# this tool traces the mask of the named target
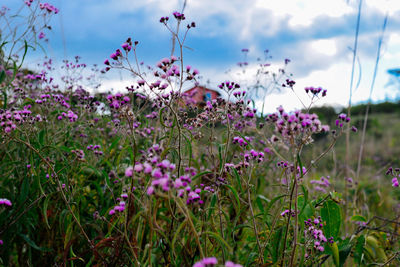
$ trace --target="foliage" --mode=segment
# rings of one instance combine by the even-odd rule
[[[332,117],[333,110],[319,110],[331,124],[323,125],[318,116],[310,110],[287,112],[281,107],[274,113],[260,119],[246,97],[248,92],[235,82],[223,82],[219,87],[228,98],[207,101],[201,109],[192,103],[189,95],[183,93],[184,85],[195,82],[199,74],[197,70],[183,64],[183,48],[188,32],[196,26],[194,22],[187,24],[182,33],[185,15],[174,11],[173,16],[177,27],[170,25],[170,18],[164,16],[160,21],[178,42],[178,55],[165,58],[148,71],[139,62],[135,49],[140,43],[129,38],[105,62],[104,72],[120,69],[129,71],[137,81],[124,92],[90,94],[79,72],[86,67],[78,57],[71,61],[64,61],[63,69],[66,73],[61,84],[56,83],[52,75],[53,68],[51,60],[45,61],[41,74],[23,73],[18,67],[23,60],[12,60],[13,71],[8,72],[9,65],[3,53],[0,82],[4,91],[0,113],[0,240],[1,263],[6,266],[20,265],[179,266],[214,266],[221,262],[227,266],[307,266],[327,264],[331,266],[385,264],[398,264],[398,216],[387,215],[387,210],[395,206],[400,195],[383,184],[391,184],[369,172],[361,172],[365,177],[347,177],[320,163],[326,161],[345,132],[356,134],[349,116],[343,113]],[[305,91],[313,101],[328,94],[325,89],[308,87]],[[390,168],[386,174],[393,176],[392,185],[397,188],[400,169]],[[45,12],[56,12],[53,6],[39,4]],[[284,85],[294,90],[294,81],[287,79]],[[90,75],[89,83],[97,84],[95,76]],[[342,161],[341,165],[351,168],[351,163]],[[313,142],[317,135],[323,135],[322,140]],[[32,1],[26,1],[27,8],[31,8]],[[318,153],[310,152],[317,145]],[[369,179],[380,179],[373,183]]]

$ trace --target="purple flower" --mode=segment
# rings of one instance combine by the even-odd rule
[[[0,198],[0,205],[5,205],[10,207],[11,205],[12,207],[12,202],[9,200],[5,198]]]
[[[134,167],[134,171],[139,172],[141,172],[143,169],[143,165],[140,163],[136,163]]]
[[[225,264],[225,267],[244,267],[240,264],[235,264],[235,263],[231,261],[227,261]]]
[[[131,166],[129,167],[125,170],[125,176],[130,177],[134,176],[133,175],[133,170],[135,169]],[[135,166],[136,168],[136,165]]]
[[[153,186],[149,186],[147,190],[147,195],[152,195],[154,192],[154,187]]]
[[[184,14],[180,13],[176,11],[174,12],[173,13],[174,17],[178,20],[185,20],[185,18]]]
[[[289,210],[287,209],[285,210],[279,215],[284,216],[289,213]]]
[[[162,177],[162,173],[160,169],[158,168],[157,168],[153,170],[152,175],[154,178],[158,179]]]
[[[205,258],[200,261],[195,263],[193,266],[194,267],[211,267],[215,266],[218,262],[216,258],[214,257],[207,257],[209,258]]]
[[[131,49],[132,47],[128,44],[130,43],[123,43],[121,47],[126,51],[129,52]]]
[[[399,187],[399,183],[397,178],[395,176],[392,180],[392,186],[395,187]]]

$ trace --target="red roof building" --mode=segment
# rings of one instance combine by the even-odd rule
[[[183,94],[184,94],[186,102],[200,106],[201,106],[205,105],[207,101],[211,101],[221,96],[221,95],[218,91],[204,87],[204,86],[197,85],[190,89],[185,91]]]

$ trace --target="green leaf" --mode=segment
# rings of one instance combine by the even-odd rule
[[[213,172],[210,171],[205,171],[201,172],[195,175],[192,179],[193,180],[194,180],[206,174],[209,174]]]
[[[239,186],[241,191],[243,191],[243,190],[240,177],[237,171],[234,167],[231,167],[231,169],[233,172],[237,182]]]
[[[120,139],[121,138],[117,136],[112,142],[108,150],[111,152],[111,150],[113,150],[117,146]]]
[[[21,189],[20,193],[21,192],[19,196],[19,203],[23,203],[27,198],[29,194],[29,186],[30,188],[28,178],[27,176],[22,183]]]
[[[44,201],[43,206],[43,214],[44,220],[46,224],[49,230],[51,228],[48,222],[48,218],[47,213],[48,205],[50,200],[50,196],[47,196]]]
[[[20,69],[25,59],[28,49],[28,47],[33,47],[29,45],[28,44],[26,40],[24,40],[24,51],[22,59],[19,66],[18,65],[18,69]]]
[[[177,239],[179,235],[179,234],[186,224],[187,222],[187,220],[184,220],[179,226],[176,231],[172,240],[172,243],[171,244],[173,252],[175,252],[175,244]]]
[[[300,177],[301,179],[304,175],[303,170],[303,166],[301,161],[299,153],[297,155],[297,159],[300,169],[301,176]]]
[[[272,237],[271,243],[272,247],[271,250],[272,262],[275,263],[279,260],[279,256],[282,254],[280,252],[281,242],[283,238],[283,227],[281,227],[275,231]]]
[[[44,141],[45,129],[44,129],[40,131],[38,135],[39,144],[42,146],[44,146]]]
[[[211,199],[210,208],[209,206],[208,220],[209,220],[214,211],[216,202],[217,199],[215,194],[214,193]]]
[[[271,208],[275,202],[282,198],[286,196],[287,195],[282,195],[278,196],[272,199],[269,204],[265,212],[268,213],[268,212]]]
[[[73,223],[70,223],[67,228],[65,235],[64,244],[64,250],[67,246],[67,245],[71,239],[73,231]]]
[[[262,195],[257,195],[256,200],[256,202],[261,212],[264,212],[264,207],[262,203],[262,201],[263,201],[268,204],[272,201],[270,200],[264,196]]]
[[[339,234],[341,223],[341,209],[339,205],[335,202],[331,200],[329,200],[324,203],[322,208],[321,209],[321,214],[322,220],[326,222],[326,226],[324,228],[324,233],[327,238],[333,237],[336,240]]]
[[[301,186],[303,193],[303,197],[304,203],[303,201],[302,207],[300,211],[299,215],[301,215],[305,209],[306,205],[307,207],[308,199],[308,190],[304,187],[306,186],[302,185]]]
[[[351,217],[351,221],[356,221],[367,222],[367,219],[364,217],[360,215],[355,215]]]
[[[336,242],[333,243],[329,245],[331,249],[332,253],[333,259],[335,266],[339,266],[339,250]]]
[[[31,247],[35,249],[40,251],[47,252],[52,251],[51,249],[39,247],[37,244],[26,235],[22,234],[19,234]]]
[[[192,143],[190,139],[187,136],[183,135],[182,135],[185,139],[187,143],[188,152],[189,166],[191,165],[190,163],[192,159],[193,155],[192,157],[192,146],[191,142]]]
[[[231,253],[232,249],[226,241],[227,240],[224,240],[219,234],[212,232],[208,231],[201,233],[204,235],[208,235],[212,237],[218,241],[223,249],[228,249],[229,253],[230,251]]]
[[[219,164],[219,170],[222,170],[223,166],[223,161],[222,157],[223,147],[224,145],[223,144],[219,144],[218,147]]]
[[[364,257],[364,253],[365,239],[364,235],[362,235],[358,237],[357,240],[354,251],[354,260],[359,264],[357,265],[361,265],[362,261]]]
[[[237,192],[232,186],[228,185],[226,185],[231,191],[234,196],[236,201],[237,213],[239,213],[240,209],[240,200],[239,196]]]
[[[346,260],[350,254],[350,253],[352,249],[353,245],[354,244],[350,243],[350,238],[348,238],[339,243],[339,266],[343,266],[345,264]]]
[[[0,73],[0,83],[2,83],[5,79],[6,75],[4,70],[3,69]]]

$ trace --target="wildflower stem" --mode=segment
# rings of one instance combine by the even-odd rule
[[[255,217],[251,201],[251,197],[250,186],[248,182],[247,187],[248,203],[250,210],[251,216],[252,218],[253,228],[255,235],[259,252],[259,258],[261,265],[264,261],[263,257],[262,248],[260,242],[257,228],[256,224]]]
[[[82,233],[88,242],[92,250],[93,248],[94,250],[94,246],[92,242],[86,233],[76,216],[72,210],[72,209],[67,199],[62,187],[61,181],[60,181],[57,173],[54,169],[54,168],[41,154],[38,150],[34,148],[31,144],[16,137],[13,137],[15,141],[24,144],[30,149],[36,153],[41,159],[51,170],[54,175],[58,185],[60,192],[65,203],[75,222],[76,222]]]
[[[203,258],[204,258],[204,254],[203,250],[201,246],[200,239],[195,227],[191,218],[188,210],[186,206],[186,205],[183,204],[181,199],[175,197],[175,200],[177,204],[178,209],[179,208],[183,215],[185,215],[188,221],[193,233],[195,237],[196,242],[200,253],[200,257]]]

